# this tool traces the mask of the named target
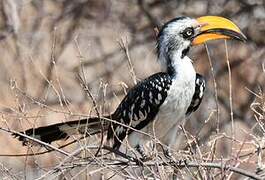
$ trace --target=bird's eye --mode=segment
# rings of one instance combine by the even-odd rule
[[[194,34],[194,29],[189,27],[190,28],[186,28],[183,32],[182,35],[183,33],[183,37],[187,39],[193,36]]]

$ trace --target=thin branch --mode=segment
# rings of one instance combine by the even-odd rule
[[[206,52],[207,52],[208,60],[210,65],[211,73],[213,78],[214,90],[215,97],[216,109],[216,118],[217,120],[216,133],[219,133],[220,128],[219,126],[220,122],[219,115],[219,109],[218,96],[217,83],[215,78],[213,66],[212,61],[209,50],[207,44],[205,44]]]
[[[55,151],[56,151],[69,157],[70,155],[70,154],[60,149],[49,144],[37,139],[27,135],[13,130],[7,129],[0,127],[0,130],[4,131],[8,133],[10,133],[16,136],[20,136],[26,138],[31,141],[35,142],[43,146],[54,150]]]
[[[229,61],[228,56],[227,41],[225,40],[224,39],[225,43],[226,61],[228,70],[229,84],[229,97],[230,111],[231,127],[231,134],[233,139],[234,139],[235,135],[234,123],[233,112],[233,106],[232,91],[232,77],[230,65]],[[233,151],[233,141],[232,140],[231,150],[231,154]]]
[[[53,74],[53,70],[57,60],[56,53],[57,37],[56,32],[57,34],[57,28],[55,27],[53,31],[52,45],[50,58],[50,62],[48,67],[47,68],[47,77],[43,79],[43,81],[39,92],[38,97],[41,97],[43,92],[43,89],[46,89],[49,84],[49,82],[51,82]]]
[[[119,42],[120,47],[123,51],[128,61],[129,69],[132,79],[135,85],[137,84],[137,80],[133,65],[132,66],[132,62],[130,56],[128,47],[128,43],[127,38],[125,42],[123,42],[125,41],[121,39]]]
[[[0,154],[0,157],[16,157],[31,156],[36,156],[41,155],[55,151],[54,149],[48,149],[50,150],[41,151],[43,152],[32,153],[16,154]],[[58,149],[61,149],[66,147],[72,144],[76,143],[76,142],[81,140],[84,139],[84,136],[83,136],[78,139],[76,139],[70,142],[58,147]],[[99,147],[97,146],[95,147],[97,148]],[[96,146],[92,146],[94,147]]]
[[[206,162],[190,161],[171,162],[173,161],[165,162],[155,162],[149,161],[151,162],[144,162],[143,165],[151,167],[154,166],[166,166],[178,168],[188,168],[197,167],[195,168],[203,167],[208,168],[219,169],[225,171],[229,171],[234,172],[243,176],[258,180],[262,180],[263,178],[259,176],[244,169],[228,165],[224,165],[221,161],[220,163],[216,162]],[[105,163],[110,166],[123,166],[142,167],[137,162],[127,161],[118,160],[118,162],[112,159],[110,159],[108,163],[106,161]],[[75,163],[70,163],[69,165],[67,164],[66,163],[65,168],[72,168],[80,166],[84,166],[87,165],[87,162],[77,162]]]
[[[96,153],[95,154],[96,157],[100,151],[102,146],[103,146],[104,136],[104,128],[100,113],[99,114],[98,106],[94,98],[87,85],[85,80],[80,76],[79,77],[79,78],[81,85],[82,86],[84,90],[91,99],[96,112],[97,116],[100,121],[101,132],[101,136],[100,145]],[[85,77],[84,73],[83,76]]]

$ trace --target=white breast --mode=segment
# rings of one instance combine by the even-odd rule
[[[158,114],[156,119],[155,126],[156,131],[155,133],[158,138],[164,137],[168,133],[172,127],[176,127],[182,124],[185,117],[185,114],[191,102],[195,89],[195,83],[196,73],[194,69],[190,59],[186,57],[175,64],[177,74],[172,81],[172,84],[169,91],[166,99],[161,106]]]

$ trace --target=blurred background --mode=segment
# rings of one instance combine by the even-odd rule
[[[124,95],[134,84],[134,73],[139,81],[160,70],[156,54],[156,37],[155,28],[159,27],[169,20],[180,15],[195,17],[207,15],[217,15],[231,19],[239,26],[248,39],[247,43],[220,40],[208,43],[204,46],[194,47],[189,56],[193,59],[196,71],[204,76],[207,81],[207,87],[203,102],[197,112],[190,117],[185,127],[189,135],[177,138],[176,151],[187,150],[196,154],[192,144],[187,148],[187,142],[196,140],[204,157],[225,158],[235,159],[244,154],[253,153],[239,165],[254,171],[265,162],[262,152],[254,153],[258,147],[262,148],[265,144],[264,135],[264,122],[265,104],[263,91],[265,87],[265,2],[261,0],[140,0],[129,1],[112,0],[0,0],[0,105],[1,121],[0,126],[18,131],[22,131],[28,128],[76,119],[82,115],[96,115],[91,100],[80,84],[78,74],[82,74],[102,114],[107,114],[115,109]],[[64,157],[55,153],[50,153],[39,156],[23,157],[0,156],[0,176],[7,178],[33,179],[60,162]],[[0,155],[40,152],[45,148],[25,148],[9,134],[1,131],[0,136]],[[132,67],[121,46],[121,42],[128,48]],[[227,61],[229,59],[232,76],[230,84]],[[73,145],[65,150],[71,151],[79,146]]]

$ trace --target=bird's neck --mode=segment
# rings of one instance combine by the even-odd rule
[[[193,70],[192,60],[183,53],[183,51],[175,51],[170,53],[160,54],[159,57],[160,61],[163,62],[162,65],[162,70],[169,74],[170,76],[174,77],[179,74],[180,76],[182,73],[183,72],[188,71],[191,69]]]

